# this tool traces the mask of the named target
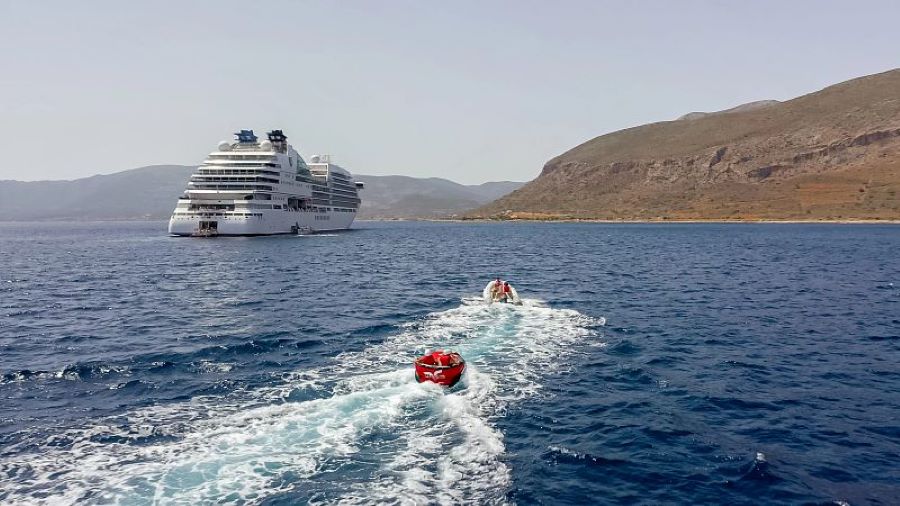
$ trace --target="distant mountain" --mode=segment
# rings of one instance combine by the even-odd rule
[[[510,193],[523,186],[525,183],[521,182],[503,181],[498,182],[489,182],[478,185],[468,185],[467,187],[476,192],[480,195],[491,200],[499,198]]]
[[[164,219],[170,216],[178,196],[182,194],[188,179],[194,167],[178,165],[157,165],[128,170],[108,175],[98,175],[75,180],[22,182],[5,180],[0,182],[0,220],[52,220],[56,219],[103,220]]]
[[[680,120],[655,123],[618,131],[592,139],[548,161],[539,176],[527,185],[467,215],[471,217],[625,219],[647,220],[666,219],[772,219],[781,220],[900,219],[900,69],[844,82],[785,102],[766,101],[749,104],[716,113],[693,113]]]
[[[167,219],[171,214],[178,196],[182,194],[194,167],[179,165],[155,165],[111,174],[66,181],[0,181],[0,221],[43,220],[112,220]],[[357,180],[365,182],[367,187],[362,193],[363,203],[359,218],[422,218],[445,217],[466,211],[489,202],[519,187],[525,183],[499,182],[468,186],[437,178],[422,179],[403,176],[375,176],[355,175]]]
[[[356,180],[364,182],[366,186],[361,195],[363,202],[359,218],[424,218],[447,217],[462,213],[492,201],[524,185],[520,182],[491,182],[478,185],[464,185],[440,178],[416,178],[405,176],[377,176],[355,175]]]

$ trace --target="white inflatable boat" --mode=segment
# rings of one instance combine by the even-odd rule
[[[506,281],[497,279],[489,282],[483,291],[483,298],[488,304],[497,303],[508,303],[518,305],[522,304],[520,297],[514,287]]]

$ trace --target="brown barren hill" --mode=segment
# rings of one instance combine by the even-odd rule
[[[584,143],[546,163],[539,177],[515,192],[469,213],[470,217],[519,219],[702,220],[900,220],[900,68],[884,73],[855,79],[785,102],[768,102],[755,106],[708,114],[693,113],[684,119],[655,123],[610,133]]]

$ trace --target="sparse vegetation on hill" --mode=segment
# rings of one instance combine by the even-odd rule
[[[786,102],[763,102],[716,113],[693,114],[682,120],[659,122],[599,136],[547,162],[538,178],[513,193],[468,214],[472,217],[557,217],[599,219],[664,219],[681,220],[706,219],[786,219],[791,220],[900,219],[900,69],[848,81]]]

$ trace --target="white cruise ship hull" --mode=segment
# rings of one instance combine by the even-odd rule
[[[200,234],[201,229],[210,230],[209,222],[214,222],[215,236],[248,236],[292,234],[304,231],[323,232],[349,229],[357,213],[330,211],[326,212],[278,210],[272,210],[254,210],[251,216],[246,216],[241,213],[189,214],[174,214],[170,220],[168,228],[169,234],[177,236],[195,236]],[[200,222],[206,222],[202,227]]]

